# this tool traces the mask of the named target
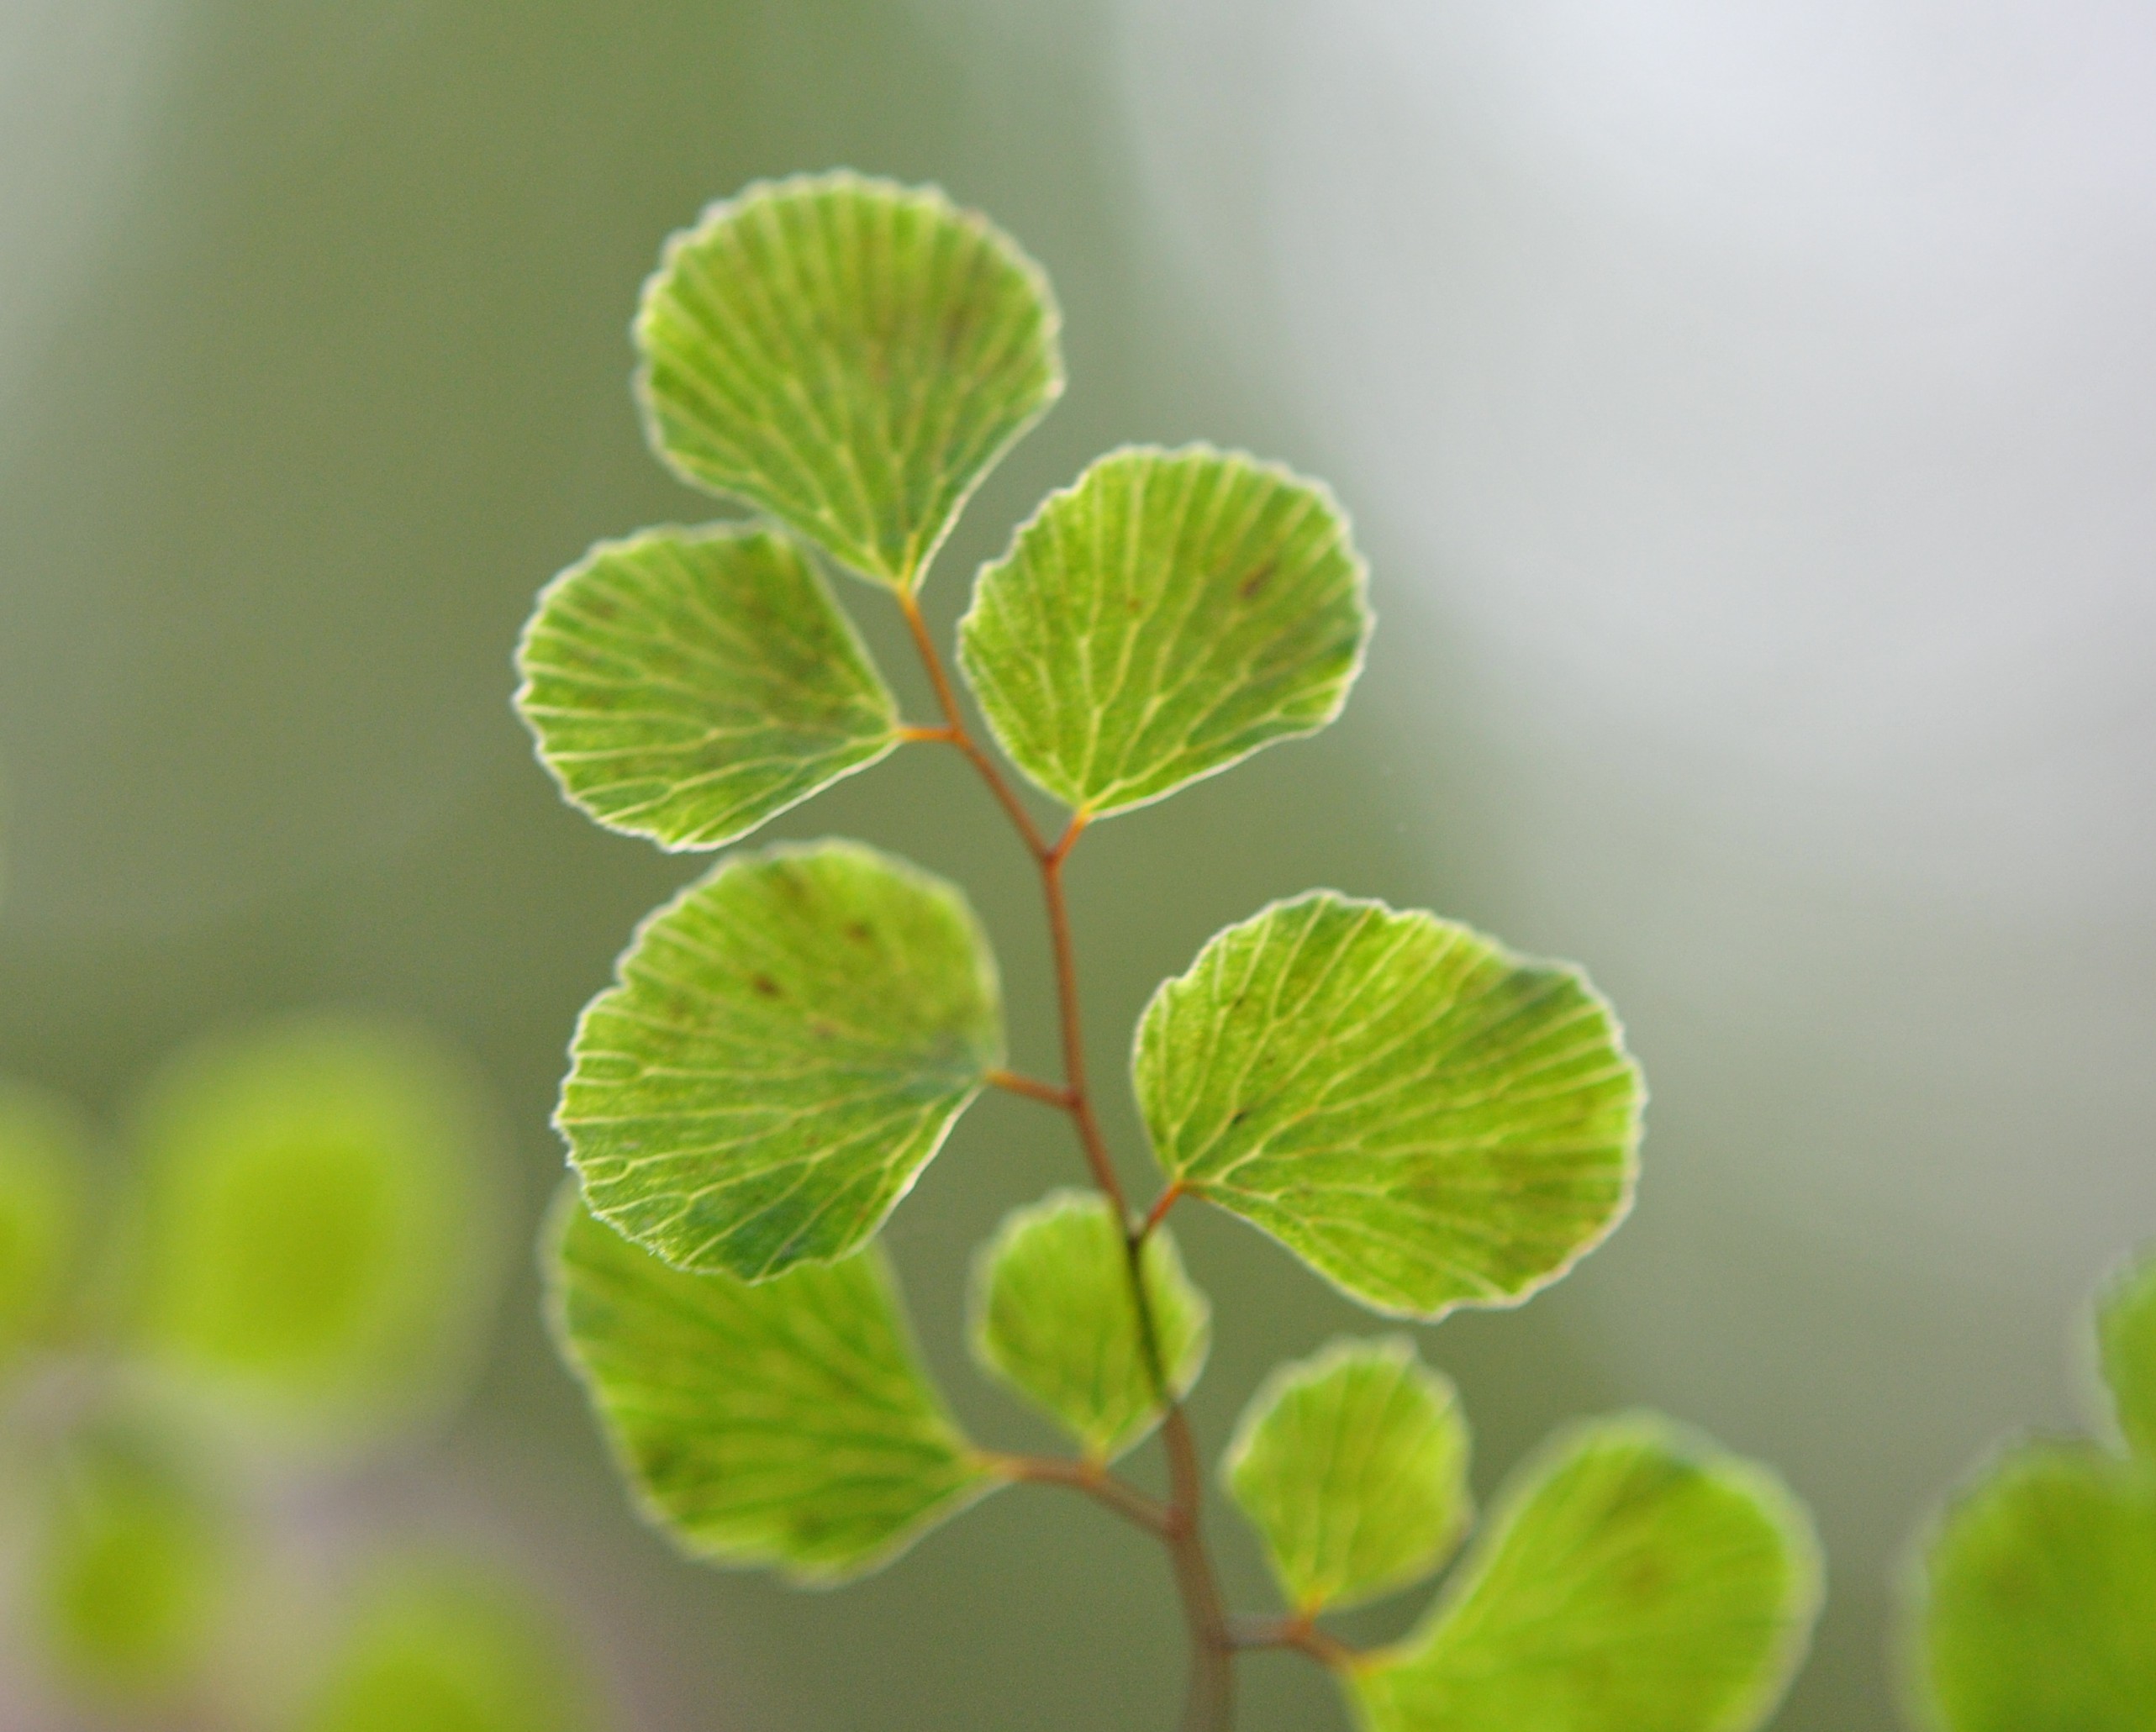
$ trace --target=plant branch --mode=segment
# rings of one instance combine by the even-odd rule
[[[1067,1111],[1070,1109],[1073,1103],[1070,1092],[1067,1087],[998,1067],[988,1071],[985,1081],[992,1087]]]
[[[1020,832],[1037,860],[1045,860],[1052,850],[1033,819],[999,768],[971,734],[931,634],[911,591],[899,591],[898,600],[946,719],[946,736],[939,730],[926,730],[957,746],[971,761]]]
[[[1294,1650],[1305,1655],[1333,1671],[1352,1671],[1360,1656],[1358,1650],[1316,1627],[1306,1614],[1285,1618],[1233,1620],[1229,1638],[1238,1650],[1271,1649]]]
[[[1093,1181],[1111,1203],[1120,1224],[1141,1348],[1162,1414],[1162,1434],[1169,1472],[1170,1496],[1156,1530],[1168,1551],[1190,1638],[1191,1663],[1183,1723],[1184,1732],[1230,1732],[1235,1714],[1234,1640],[1202,1529],[1204,1476],[1189,1424],[1168,1380],[1142,1268],[1145,1241],[1174,1195],[1173,1188],[1146,1222],[1137,1225],[1094,1110],[1084,1058],[1081,997],[1062,867],[1088,823],[1086,813],[1075,813],[1060,839],[1050,845],[1008,781],[971,733],[931,634],[909,589],[897,598],[945,719],[945,729],[922,731],[920,737],[946,739],[969,759],[1017,829],[1039,866],[1053,954],[1065,1082],[1060,1100],[1043,1084],[1017,1090],[1060,1106],[1071,1116]],[[1100,1495],[1093,1485],[1061,1473],[1053,1477]],[[991,1076],[1007,1087],[1019,1078]]]
[[[1095,1185],[1110,1198],[1128,1235],[1130,1207],[1092,1106],[1084,1059],[1082,1014],[1074,949],[1062,878],[1062,865],[1085,820],[1075,817],[1062,840],[1041,855],[1041,877],[1054,956],[1065,1078],[1071,1101],[1069,1110]],[[1141,1282],[1141,1308],[1145,1308]]]
[[[1179,1180],[1171,1182],[1160,1194],[1138,1228],[1136,1236],[1141,1244],[1159,1227],[1176,1202],[1185,1193]]]
[[[1109,1473],[1104,1466],[1090,1461],[1021,1456],[998,1456],[991,1459],[994,1471],[1013,1482],[1067,1487],[1084,1493],[1157,1538],[1166,1537],[1171,1518],[1168,1508]]]

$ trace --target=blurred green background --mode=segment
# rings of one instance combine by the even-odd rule
[[[171,0],[0,6],[0,1067],[116,1115],[151,1061],[200,1032],[323,1003],[420,1019],[477,1059],[514,1131],[521,1235],[561,1170],[547,1120],[572,1022],[640,915],[698,867],[597,829],[560,803],[509,709],[510,648],[538,585],[600,536],[713,513],[644,453],[627,393],[629,313],[664,234],[753,176],[840,164],[943,185],[1010,229],[1051,271],[1066,312],[1070,393],[983,490],[928,592],[941,624],[1031,502],[1114,442],[1210,438],[1327,475],[1359,519],[1381,624],[1367,680],[1342,725],[1099,831],[1073,868],[1098,1069],[1114,1077],[1143,998],[1220,924],[1314,883],[1431,907],[1587,965],[1624,1013],[1655,1090],[1639,1213],[1574,1280],[1519,1313],[1450,1319],[1423,1346],[1465,1389],[1483,1487],[1564,1416],[1648,1402],[1778,1464],[1819,1512],[1834,1571],[1818,1650],[1779,1723],[1795,1732],[1896,1724],[1887,1633],[1904,1539],[1992,1435],[2072,1415],[2058,1345],[2097,1267],[2156,1225],[2148,702],[2116,646],[2148,622],[2146,508],[2117,505],[2078,544],[2039,535],[2076,485],[2136,473],[2101,415],[2148,366],[2145,337],[2097,359],[2022,341],[2064,303],[1923,303],[1895,259],[1803,217],[1707,243],[1631,192],[1642,161],[1586,93],[1568,131],[1519,94],[1522,31],[1410,39],[1402,8],[920,0],[300,6]],[[380,1508],[498,1535],[586,1633],[626,1728],[1138,1727],[1168,1724],[1181,1661],[1168,1579],[1142,1540],[1052,1492],[1003,1493],[863,1587],[810,1596],[687,1566],[637,1526],[538,1324],[528,1259],[477,1395],[445,1435],[371,1490]],[[1046,966],[1031,871],[955,758],[910,751],[780,821],[778,834],[860,834],[966,882],[999,941],[1020,1061],[1050,1066]],[[919,1325],[960,1413],[990,1442],[1046,1440],[964,1366],[957,1327],[967,1253],[1007,1208],[1076,1175],[1062,1125],[1004,1098],[972,1113],[891,1229]],[[1802,287],[1782,239],[1892,334],[1960,344],[1937,426],[1890,427],[1878,468],[1761,496],[1863,416],[1787,384],[1865,367],[1863,345],[1756,293],[1731,260]],[[1363,1321],[1254,1235],[1198,1216],[1178,1226],[1220,1321],[1194,1419],[1215,1446],[1266,1366]],[[1603,68],[1642,107],[1687,113],[1721,63],[1689,64],[1643,26]],[[1995,703],[1864,706],[1915,689],[1880,641],[1964,650],[1972,608],[1990,628],[1964,685]],[[1326,1681],[1290,1658],[1248,1667],[1251,1729],[1342,1724]],[[1579,233],[1637,263],[1610,319],[1573,316],[1565,272],[1596,287]],[[1930,530],[1977,493],[2028,539],[1990,537],[1990,579]],[[2040,450],[1986,441],[2020,400],[1980,387],[2049,366]],[[1732,640],[1802,649],[1769,717]],[[1853,792],[1786,742],[1811,729],[1885,769]],[[848,589],[884,668],[925,713],[888,619]],[[2074,279],[2138,308],[2153,250]],[[1256,1556],[1225,1519],[1215,1524],[1237,1597],[1263,1603]],[[1929,589],[1846,582],[1853,558],[1943,575]],[[1665,533],[1698,561],[1693,589],[1642,576]],[[1563,6],[1532,11],[1590,61],[1599,38]],[[1633,377],[1621,356],[1687,351],[1694,370]],[[1374,103],[1339,67],[1378,64],[1405,84]],[[1716,313],[1695,323],[1661,288],[1680,276]],[[1458,503],[1457,535],[1424,532],[1429,500]],[[1113,1129],[1142,1173],[1135,1118],[1117,1094]],[[1400,1628],[1413,1600],[1363,1615],[1368,1635]],[[1716,196],[1750,209],[1741,155]]]

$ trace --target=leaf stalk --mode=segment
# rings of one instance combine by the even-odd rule
[[[1202,1526],[1204,1477],[1188,1420],[1169,1384],[1142,1270],[1146,1240],[1175,1197],[1173,1187],[1144,1221],[1136,1223],[1093,1107],[1084,1057],[1081,998],[1062,868],[1089,819],[1076,813],[1058,840],[1050,843],[1013,787],[969,729],[944,662],[911,588],[897,592],[897,599],[945,720],[944,728],[918,732],[956,746],[971,762],[1018,831],[1039,868],[1052,950],[1065,1083],[1061,1090],[1009,1072],[991,1072],[989,1082],[1062,1108],[1072,1119],[1092,1180],[1113,1206],[1123,1227],[1125,1249],[1142,1351],[1162,1413],[1161,1432],[1168,1468],[1169,1498],[1159,1513],[1156,1533],[1168,1550],[1189,1635],[1191,1656],[1183,1732],[1230,1732],[1234,1722],[1236,1639],[1226,1616]],[[1104,1475],[1092,1479],[1083,1464],[1040,1463],[1033,1458],[1007,1458],[1054,1471],[1020,1471],[1013,1477],[1072,1485],[1138,1519],[1108,1487],[1128,1489]]]

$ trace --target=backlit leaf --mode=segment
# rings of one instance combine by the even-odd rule
[[[1365,1305],[1389,1313],[1431,1319],[1458,1305],[1511,1305],[1558,1277],[1613,1229],[1630,1203],[1643,1089],[1608,1006],[1575,969],[1518,959],[1478,933],[1428,914],[1320,891],[1273,907],[1215,937],[1187,974],[1162,984],[1144,1014],[1135,1060],[1136,1087],[1160,1163],[1174,1184],[1251,1220]]]
[[[230,1605],[238,1551],[229,1514],[190,1462],[163,1437],[133,1425],[106,1424],[71,1438],[59,1452],[40,1505],[40,1526],[29,1561],[31,1620],[48,1670],[79,1695],[116,1704],[134,1704],[176,1695],[203,1671]]]
[[[909,189],[844,172],[754,185],[672,239],[645,292],[635,331],[644,361],[638,387],[655,445],[684,479],[766,510],[862,576],[904,590],[914,587],[974,487],[1062,391],[1059,318],[1041,269],[983,218],[957,210],[936,188]]]
[[[464,1563],[415,1561],[383,1570],[365,1586],[346,1628],[297,1718],[295,1732],[582,1732],[599,1724],[590,1684],[581,1671],[558,1618],[510,1581]]]
[[[2097,1328],[2102,1375],[2110,1392],[2117,1424],[2130,1450],[2156,1470],[2156,1250],[2146,1250],[2106,1287],[2097,1303]]]
[[[616,1456],[646,1514],[690,1554],[725,1566],[770,1566],[801,1582],[830,1582],[875,1568],[999,1482],[955,1428],[918,1366],[890,1271],[879,1246],[753,1285],[724,1273],[693,1274],[671,1266],[598,1222],[567,1192],[557,1213],[553,1309],[558,1338],[591,1395]]]
[[[867,1241],[909,1187],[1002,1056],[998,987],[988,942],[962,895],[951,885],[860,844],[831,842],[730,857],[646,922],[619,966],[619,984],[595,999],[579,1022],[558,1119],[594,1213],[677,1266],[762,1280],[797,1263],[838,1258]]]
[[[1407,1337],[1377,1340],[1336,1342],[1314,1357],[1277,1370],[1246,1409],[1224,1461],[1224,1481],[1238,1506],[1260,1531],[1276,1577],[1294,1611],[1305,1615],[1368,1601],[1421,1581],[1443,1563],[1463,1537],[1473,1509],[1468,1480],[1469,1430],[1450,1381],[1421,1364]]]
[[[144,1344],[166,1370],[213,1394],[251,1423],[319,1442],[356,1443],[406,1422],[448,1394],[477,1346],[500,1269],[499,1178],[477,1093],[463,1071],[415,1033],[358,1020],[322,1017],[210,1042],[176,1061],[153,1089],[140,1122],[145,1198],[140,1319]]]
[[[1647,1416],[1626,1416],[1574,1428],[1518,1475],[1423,1627],[1396,1648],[1370,1656],[1351,1677],[1369,1732],[1750,1732],[1772,1712],[1806,1640],[1819,1596],[1816,1547],[1803,1512],[1771,1476]]]
[[[1097,1193],[1065,1191],[1009,1214],[976,1259],[972,1291],[972,1338],[975,1356],[983,1366],[1059,1424],[1094,1461],[1111,1461],[1142,1440],[1159,1419],[1159,1403],[1138,1329],[1122,1228],[1109,1200]],[[1169,1390],[1178,1399],[1194,1384],[1210,1345],[1210,1305],[1189,1279],[1168,1230],[1157,1226],[1141,1253],[1150,1308]]]
[[[961,661],[1000,743],[1032,780],[1076,811],[1095,816],[1136,807],[1235,763],[1270,742],[1314,732],[1336,717],[1360,666],[1370,628],[1364,569],[1337,503],[1322,486],[1249,458],[1199,447],[1173,451],[1123,450],[1096,461],[1072,488],[1053,495],[1020,533],[1009,555],[984,570],[961,630]]]
[[[2156,1474],[2145,1461],[2123,1461],[2086,1445],[2045,1444],[2021,1448],[1995,1466],[1948,1511],[1927,1548],[1928,1591],[1921,1659],[1940,1724],[1953,1732],[2148,1732],[2156,1709]]]
[[[85,1130],[73,1114],[60,1103],[24,1085],[0,1081],[0,1368],[53,1328],[68,1287],[82,1231],[87,1156]]]
[[[677,848],[712,848],[743,834],[843,776],[878,761],[898,744],[896,708],[850,624],[804,555],[788,540],[763,531],[659,529],[598,547],[547,587],[519,647],[518,708],[540,742],[540,755],[571,799],[602,823]]]

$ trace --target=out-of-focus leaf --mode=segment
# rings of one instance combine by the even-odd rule
[[[1181,1190],[1210,1199],[1268,1231],[1353,1298],[1381,1312],[1431,1319],[1458,1305],[1509,1306],[1558,1278],[1612,1229],[1630,1204],[1644,1089],[1608,1006],[1575,969],[1517,959],[1485,937],[1430,914],[1319,891],[1272,907],[1211,940],[1189,972],[1162,985],[1144,1013],[1134,1066],[1137,1092],[1162,1168]]]
[[[1065,1191],[1009,1214],[976,1259],[972,1291],[972,1341],[978,1363],[1069,1432],[1092,1461],[1111,1461],[1139,1443],[1159,1420],[1160,1405],[1138,1328],[1122,1228],[1109,1200],[1096,1193]],[[1140,1256],[1162,1364],[1172,1394],[1178,1399],[1196,1382],[1210,1345],[1210,1305],[1188,1277],[1173,1240],[1162,1226],[1151,1235]]]
[[[1805,1641],[1819,1598],[1816,1545],[1802,1509],[1772,1476],[1648,1416],[1626,1416],[1574,1428],[1517,1477],[1424,1626],[1398,1647],[1368,1656],[1350,1676],[1350,1686],[1373,1732],[1750,1732],[1772,1712]]]
[[[1452,1382],[1421,1364],[1406,1336],[1375,1340],[1341,1340],[1310,1359],[1277,1370],[1246,1409],[1224,1461],[1224,1480],[1234,1500],[1261,1533],[1274,1572],[1294,1611],[1304,1616],[1362,1603],[1410,1586],[1441,1566],[1463,1536],[1473,1510],[1468,1481],[1470,1434]]]
[[[2116,1424],[2129,1449],[2156,1469],[2156,1250],[2146,1250],[2107,1285],[2097,1301],[2097,1331],[2102,1375],[2110,1392]]]
[[[962,665],[1000,743],[1028,777],[1077,812],[1094,817],[1139,806],[1237,762],[1268,743],[1316,731],[1336,717],[1360,667],[1371,624],[1364,571],[1336,503],[1322,486],[1249,458],[1199,447],[1171,453],[1147,448],[1119,451],[1096,461],[1072,488],[1053,495],[1020,533],[1009,555],[983,571],[961,631]]]
[[[985,935],[956,887],[860,844],[830,842],[732,856],[645,923],[619,966],[619,982],[584,1012],[557,1118],[594,1213],[676,1266],[762,1280],[798,1263],[839,1258],[872,1237],[1001,1059],[1000,1010],[994,967]]]
[[[87,1139],[79,1119],[61,1103],[24,1085],[0,1080],[0,1369],[52,1326],[68,1289],[82,1233]]]
[[[1994,1466],[1948,1509],[1927,1546],[1927,1594],[1919,1664],[1939,1723],[1951,1732],[2148,1732],[2156,1717],[2156,1474],[2146,1461],[2123,1461],[2085,1445],[2045,1444],[2020,1448]]]
[[[883,1566],[930,1528],[998,1485],[987,1461],[958,1432],[918,1365],[890,1271],[878,1246],[753,1285],[722,1272],[693,1274],[674,1268],[614,1232],[565,1192],[554,1226],[553,1318],[564,1352],[586,1385],[620,1465],[646,1514],[691,1555],[726,1566],[769,1566],[803,1582],[834,1582]]]
[[[839,778],[878,760],[898,744],[896,707],[853,629],[802,552],[784,538],[759,530],[656,530],[598,546],[546,588],[519,647],[518,709],[538,740],[541,758],[571,799],[602,824],[678,849],[714,847],[744,834]]]
[[[757,184],[709,210],[696,226],[673,237],[645,292],[635,331],[644,361],[638,386],[656,448],[686,480],[767,511],[857,573],[902,591],[913,588],[971,492],[1009,446],[1046,410],[1062,388],[1058,315],[1041,271],[985,218],[956,209],[942,193],[843,173]]]
[[[558,1616],[514,1583],[467,1563],[414,1562],[385,1571],[366,1587],[346,1629],[294,1722],[294,1732],[585,1732],[600,1723],[593,1691]]]
[[[313,1445],[354,1445],[405,1424],[445,1398],[468,1363],[490,1307],[501,1261],[498,1177],[477,1090],[459,1065],[413,1030],[323,1016],[208,1043],[177,1061],[154,1087],[140,1123],[145,1184],[140,1319],[143,1345],[169,1371],[213,1394],[248,1421]]]
[[[199,1675],[220,1632],[235,1580],[239,1543],[229,1513],[170,1440],[140,1427],[108,1425],[71,1438],[59,1451],[46,1484],[27,1586],[35,1631],[47,1665],[61,1683],[82,1698],[117,1703],[140,1703],[177,1693]]]

